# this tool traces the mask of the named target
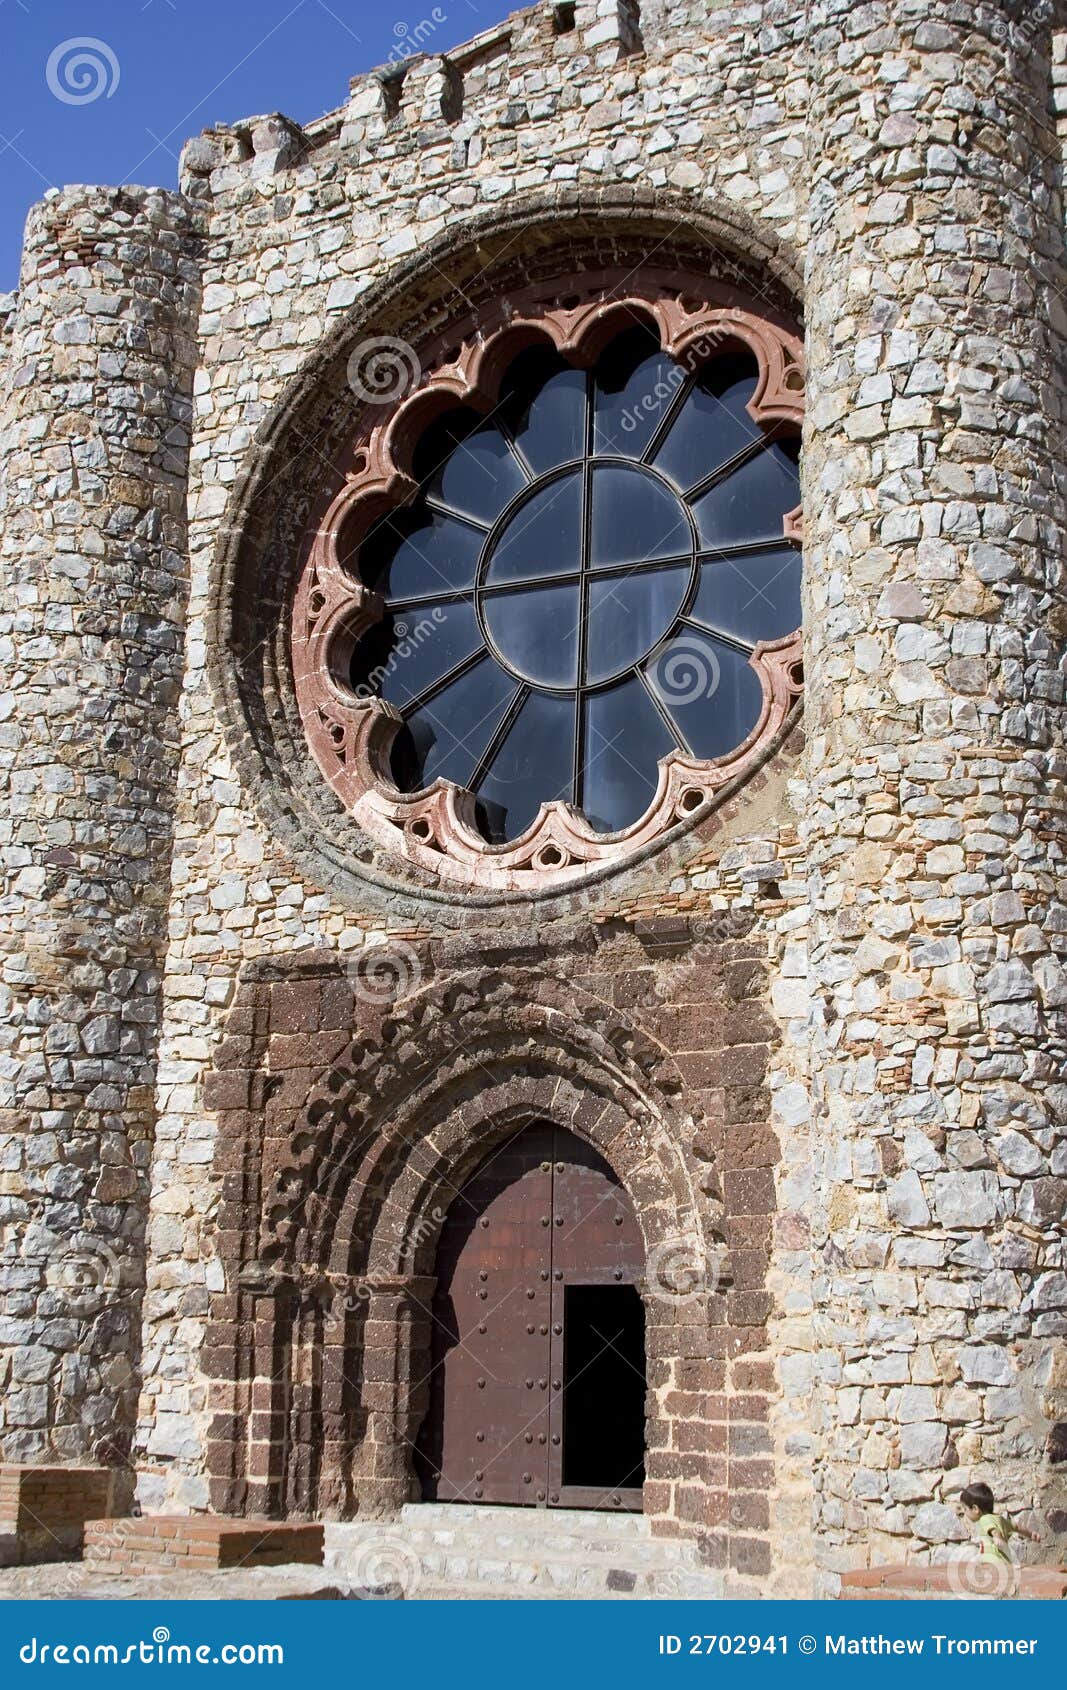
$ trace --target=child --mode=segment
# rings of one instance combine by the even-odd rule
[[[1012,1524],[1005,1516],[996,1514],[993,1493],[987,1484],[980,1482],[967,1486],[960,1494],[960,1505],[967,1518],[977,1525],[983,1559],[1012,1565],[1012,1559],[1008,1552],[1008,1540],[1013,1536],[1019,1536],[1034,1542],[1039,1541],[1037,1534]]]

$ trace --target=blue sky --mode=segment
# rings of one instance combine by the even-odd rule
[[[307,122],[345,101],[350,77],[403,54],[404,41],[417,33],[427,51],[445,51],[498,22],[517,6],[504,0],[177,0],[0,0],[0,292],[16,287],[23,226],[28,209],[52,186],[86,182],[176,185],[177,156],[185,139],[210,125],[276,109]],[[85,48],[59,49],[81,37],[104,45]],[[98,71],[76,63],[82,51],[94,57]],[[98,88],[111,90],[88,100],[81,96]],[[49,62],[55,54],[52,80],[60,95],[49,86]]]

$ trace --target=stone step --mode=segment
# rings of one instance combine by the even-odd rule
[[[405,1525],[438,1525],[454,1528],[460,1521],[477,1529],[507,1527],[522,1521],[525,1530],[541,1529],[554,1536],[562,1524],[587,1536],[602,1535],[631,1538],[651,1538],[651,1523],[648,1517],[638,1512],[583,1509],[570,1509],[426,1502],[404,1504],[400,1517]]]
[[[652,1538],[648,1520],[638,1515],[604,1515],[588,1510],[545,1510],[437,1505],[409,1505],[394,1522],[359,1521],[327,1526],[324,1563],[340,1577],[362,1585],[398,1583],[407,1599],[475,1598],[480,1599],[719,1599],[723,1593],[723,1576],[701,1566],[695,1544],[688,1540]]]
[[[487,1531],[456,1529],[413,1530],[402,1527],[376,1526],[369,1524],[362,1527],[335,1527],[327,1531],[326,1557],[353,1554],[369,1543],[402,1543],[420,1555],[431,1556],[454,1551],[500,1558],[538,1558],[577,1555],[608,1564],[620,1562],[637,1567],[672,1566],[682,1563],[699,1566],[695,1546],[673,1540],[639,1540],[632,1542],[588,1539],[570,1529],[554,1535],[510,1530]]]
[[[367,1559],[327,1556],[327,1571],[358,1584],[394,1582],[408,1599],[432,1599],[448,1593],[475,1589],[481,1596],[498,1595],[516,1598],[567,1595],[589,1599],[624,1597],[643,1599],[718,1599],[724,1594],[721,1576],[685,1565],[644,1568],[606,1563],[595,1564],[580,1555],[533,1559],[516,1557],[498,1559],[487,1555],[457,1553],[425,1555],[400,1560],[386,1548],[383,1561],[376,1547]]]
[[[603,1600],[721,1600],[723,1596],[722,1582],[709,1576],[705,1584],[688,1588],[617,1590],[554,1589],[541,1586],[509,1586],[497,1587],[479,1583],[450,1582],[442,1584],[429,1581],[409,1596],[409,1600],[451,1600],[502,1601],[525,1600],[542,1601]]]

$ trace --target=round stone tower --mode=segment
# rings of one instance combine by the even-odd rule
[[[997,1499],[1040,1520],[1052,1501],[1067,1283],[1061,1269],[1067,1042],[1063,865],[1065,830],[1062,540],[1064,239],[1050,98],[1050,7],[941,0],[819,0],[812,6],[811,227],[807,285],[810,399],[805,453],[806,693],[813,914],[817,1485],[815,1531],[825,1569],[852,1565],[858,1537],[878,1560],[965,1535],[945,1479],[954,1468],[992,1482]]]
[[[163,191],[76,189],[47,198],[30,219],[3,396],[2,658],[6,716],[0,728],[4,891],[0,909],[3,1006],[3,1401],[1,1449],[6,1460],[124,1460],[135,1410],[143,1241],[166,907],[186,591],[185,480],[199,278],[188,202]]]

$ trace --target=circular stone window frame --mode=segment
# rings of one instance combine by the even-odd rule
[[[577,368],[589,368],[620,331],[641,322],[657,333],[662,351],[681,365],[689,354],[692,371],[731,351],[748,351],[757,364],[757,386],[746,408],[759,427],[785,424],[800,431],[804,412],[803,348],[796,333],[738,301],[737,289],[705,282],[701,297],[631,277],[625,286],[571,303],[516,310],[487,334],[474,333],[422,372],[417,386],[386,409],[367,407],[349,448],[343,485],[315,528],[294,596],[291,626],[292,674],[300,717],[313,759],[343,806],[368,837],[448,890],[534,894],[567,888],[644,853],[681,824],[693,824],[726,787],[733,787],[765,761],[803,690],[801,631],[757,645],[750,660],[760,682],[763,708],[753,730],[731,753],[713,760],[695,759],[676,749],[660,759],[656,793],[643,815],[622,830],[600,834],[574,805],[551,799],[516,839],[495,845],[477,827],[475,795],[439,777],[426,787],[406,794],[392,780],[388,759],[402,716],[381,698],[359,699],[346,682],[356,645],[385,615],[385,601],[345,566],[374,523],[413,500],[420,488],[412,466],[418,442],[434,420],[460,405],[486,415],[496,403],[504,376],[516,357],[532,345],[552,349]],[[783,539],[802,542],[800,506],[783,518]]]

